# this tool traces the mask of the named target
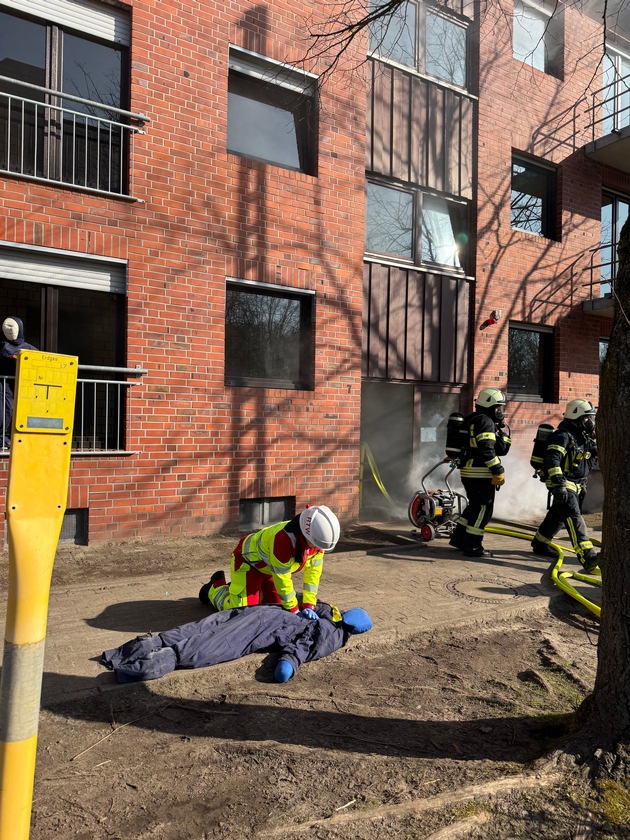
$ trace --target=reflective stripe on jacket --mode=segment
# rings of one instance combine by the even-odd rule
[[[487,415],[480,412],[470,415],[466,420],[468,427],[468,440],[465,455],[461,469],[461,476],[465,478],[482,479],[489,479],[494,475],[502,474],[504,470],[499,455],[506,455],[509,451],[511,443],[510,437],[501,430],[497,428],[495,422]]]
[[[294,519],[268,526],[244,538],[234,551],[236,563],[240,559],[261,573],[271,575],[283,607],[292,612],[298,612],[298,602],[292,579],[293,574],[303,569],[303,607],[316,605],[319,582],[322,573],[324,552],[318,549],[306,547],[302,549],[295,527],[286,528],[293,525]]]

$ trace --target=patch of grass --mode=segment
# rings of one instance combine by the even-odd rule
[[[619,783],[611,779],[607,779],[596,784],[602,800],[601,804],[604,816],[611,828],[630,828],[630,791]]]

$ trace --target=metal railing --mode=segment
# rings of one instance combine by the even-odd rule
[[[619,76],[594,92],[591,96],[591,103],[586,113],[591,116],[587,127],[592,141],[611,133],[616,132],[630,125],[630,74],[623,77]]]
[[[79,365],[72,446],[72,455],[134,454],[126,448],[128,411],[131,387],[139,385],[140,381],[126,381],[123,377],[141,377],[148,371],[138,368],[123,368]],[[11,430],[10,425],[11,419],[3,409],[9,396],[9,403],[13,398],[14,377],[0,377],[0,431],[2,435],[2,451],[8,455],[8,449],[5,445],[10,439]],[[107,376],[112,378],[98,378]]]
[[[6,77],[0,75],[0,171],[39,181],[59,183],[86,191],[133,198],[131,191],[131,174],[133,170],[133,139],[136,134],[143,134],[148,117],[130,112],[108,105]],[[68,107],[66,100],[77,107]]]
[[[609,244],[603,244],[588,251],[589,256],[588,263],[579,269],[579,274],[586,275],[587,281],[580,285],[589,289],[589,297],[593,299],[608,298],[614,297],[615,284],[618,267],[618,262],[616,254],[616,246]]]

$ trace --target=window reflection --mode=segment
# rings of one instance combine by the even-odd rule
[[[413,209],[413,197],[411,193],[386,187],[368,182],[368,193],[366,231],[366,250],[397,255],[408,259],[412,259]]]
[[[307,388],[310,372],[311,325],[312,309],[311,297],[306,295],[287,296],[276,293],[228,286],[226,294],[225,341],[225,379],[237,383],[246,380],[281,381],[285,386]]]
[[[426,48],[425,67],[426,73],[461,87],[466,87],[466,29],[441,15],[435,14],[427,10],[426,17]]]
[[[555,231],[554,227],[555,176],[554,172],[538,166],[528,161],[514,159],[512,165],[511,198],[511,227],[549,238],[554,238]]]
[[[370,49],[384,57],[410,67],[416,67],[416,41],[417,9],[415,4],[407,2],[397,7],[392,14],[379,19],[373,22],[370,27]],[[378,7],[372,5],[372,10]]]
[[[508,391],[515,397],[526,397],[549,401],[553,385],[553,332],[522,326],[510,326],[508,340]]]
[[[461,215],[461,207],[454,205],[449,206],[444,199],[428,196],[423,200],[422,227],[422,260],[461,268],[459,253],[459,246],[456,240],[456,232],[462,230]]]

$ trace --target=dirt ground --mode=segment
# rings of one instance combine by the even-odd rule
[[[630,838],[630,794],[615,783],[593,780],[577,759],[556,760],[572,712],[593,686],[599,625],[592,615],[568,601],[562,608],[467,631],[445,631],[417,636],[405,644],[375,643],[368,634],[353,638],[344,649],[301,670],[288,684],[273,683],[274,656],[259,655],[207,669],[177,672],[151,683],[112,687],[86,699],[42,709],[31,840],[106,840],[242,840],[247,837],[337,840],[451,840],[467,838],[488,840]],[[155,545],[142,543],[89,549],[61,549],[55,567],[56,584],[118,576],[121,556],[133,556],[133,574],[155,570]],[[230,537],[160,543],[160,561],[176,560],[183,569],[221,568],[235,541]],[[344,551],[384,542],[382,536],[365,528],[344,536]]]

